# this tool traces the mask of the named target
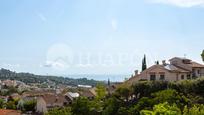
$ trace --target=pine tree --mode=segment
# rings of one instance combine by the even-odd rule
[[[142,71],[146,70],[147,69],[146,60],[146,55],[144,55],[144,57],[142,61]]]

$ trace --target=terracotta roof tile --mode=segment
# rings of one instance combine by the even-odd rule
[[[192,67],[204,68],[204,65],[200,64],[196,62],[193,62],[192,60],[191,64],[187,64],[190,65]]]
[[[14,110],[0,109],[0,115],[21,115],[21,112],[19,111]]]
[[[47,105],[54,105],[52,106],[57,105],[62,105],[65,103],[63,102],[68,102],[65,97],[65,96],[58,94],[59,95],[51,94],[46,94],[41,97],[45,100],[45,101]]]

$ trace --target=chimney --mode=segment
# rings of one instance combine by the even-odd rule
[[[138,70],[135,70],[135,76],[138,75]]]
[[[163,60],[162,63],[165,67],[166,65],[166,60]]]
[[[159,61],[155,61],[155,65],[159,65]]]
[[[135,75],[131,75],[131,78],[135,77],[133,76]]]

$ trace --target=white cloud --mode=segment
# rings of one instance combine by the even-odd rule
[[[188,8],[198,6],[204,6],[204,0],[148,0],[151,2],[155,3],[159,3],[173,5],[179,7]]]

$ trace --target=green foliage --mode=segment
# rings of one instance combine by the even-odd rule
[[[204,88],[203,90],[204,84],[204,79],[202,78],[194,80],[186,80],[173,83],[172,82],[168,83],[169,88],[175,89],[176,90],[181,93],[184,93],[185,95],[190,94],[194,94],[204,97]]]
[[[204,51],[203,49],[201,56],[203,61],[204,61]]]
[[[178,107],[182,109],[183,109],[185,105],[189,105],[190,102],[188,98],[187,98],[181,94],[179,94],[176,90],[168,89],[169,90],[164,90],[154,93],[153,92],[151,97],[144,97],[140,99],[139,100],[137,104],[133,107],[131,109],[132,112],[130,113],[136,113],[140,114],[138,112],[144,109],[147,110],[151,110],[155,104],[156,105],[162,103],[168,102],[169,105],[172,105],[177,104]]]
[[[192,108],[188,109],[186,105],[184,109],[183,111],[183,115],[204,115],[204,105],[194,105]]]
[[[120,99],[119,101],[116,97],[112,97],[110,98],[105,102],[104,109],[102,113],[104,115],[116,115],[118,111],[118,110],[122,105],[122,103]]]
[[[119,87],[113,95],[106,97],[105,86],[101,85],[102,84],[97,85],[96,91],[98,96],[93,100],[89,100],[83,97],[78,98],[71,106],[71,113],[74,115],[141,115],[198,115],[203,115],[204,109],[204,105],[200,105],[204,103],[203,95],[204,93],[204,79],[200,79],[196,80],[190,80],[177,82],[173,82],[155,81],[154,82],[148,81],[141,81],[130,87]],[[59,112],[62,109],[56,109],[55,114],[63,114]]]
[[[184,108],[185,105],[189,105],[190,101],[190,100],[183,95],[178,93],[176,90],[168,89],[169,90],[165,90],[154,93],[151,95],[154,97],[153,100],[155,104],[167,102],[172,105],[172,104],[176,103],[179,108]]]
[[[136,105],[135,104],[133,108],[132,106],[131,113],[138,113],[139,115],[139,111],[141,111],[143,109],[151,109],[153,107],[154,103],[155,102],[151,99],[147,97],[144,97],[140,99]]]
[[[72,115],[71,108],[69,107],[65,107],[63,108],[54,108],[48,111],[49,112],[44,115]]]
[[[5,89],[0,91],[0,95],[5,96],[6,96],[10,95],[14,93],[18,93],[18,92],[17,88],[16,88],[12,86],[10,87],[5,87],[3,88]]]
[[[90,110],[89,109],[89,100],[87,98],[83,97],[79,97],[73,104],[72,107],[72,111],[74,115],[85,115],[89,114]]]
[[[116,95],[117,95],[122,99],[128,101],[129,95],[130,97],[131,89],[126,87],[125,87],[121,87],[116,90]]]
[[[3,99],[0,99],[0,109],[4,108],[5,102]]]
[[[87,114],[91,115],[98,114],[102,112],[104,107],[104,101],[106,94],[106,89],[104,85],[102,84],[97,84],[96,89],[97,96],[96,97],[94,100],[88,100],[87,98],[83,97],[78,98],[72,105],[72,111],[74,115],[83,115]]]
[[[132,86],[133,91],[134,95],[138,96],[139,94],[139,98],[145,97],[149,97],[152,95],[150,94],[158,91],[163,90],[164,90],[168,88],[168,83],[163,81],[141,81]]]
[[[120,107],[118,110],[118,115],[125,115],[130,114],[127,107]]]
[[[32,100],[24,102],[24,107],[25,111],[35,111],[36,104],[37,104],[36,100]]]
[[[16,101],[10,101],[6,103],[6,109],[14,109],[15,110],[17,108],[15,102]]]
[[[152,111],[150,110],[144,110],[140,111],[140,114],[143,115],[181,115],[181,111],[180,110],[176,105],[171,105],[173,106],[169,105],[166,101],[166,103],[162,103],[154,106],[153,110]]]
[[[106,95],[106,89],[104,85],[102,84],[97,84],[96,88],[96,92],[97,94],[96,98],[99,100],[103,99]]]

